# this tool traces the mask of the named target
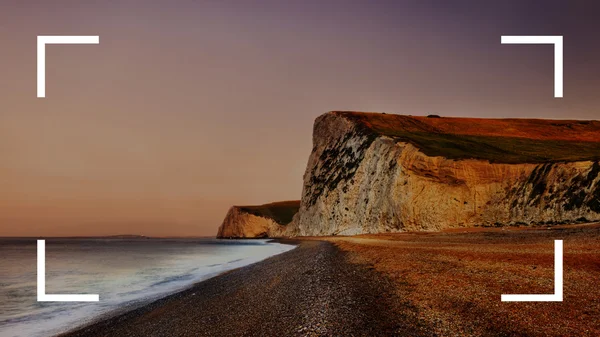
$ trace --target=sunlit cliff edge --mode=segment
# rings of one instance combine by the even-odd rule
[[[600,121],[588,121],[513,119],[493,119],[418,117],[373,113],[345,112],[329,112],[317,118],[314,125],[313,147],[304,176],[304,183],[300,210],[286,230],[286,235],[349,235],[386,232],[436,230],[458,227],[552,224],[600,220]]]
[[[433,231],[461,227],[522,226],[600,221],[600,122],[568,120],[451,118],[435,116],[421,117],[375,113],[336,111],[324,114],[316,119],[313,132],[313,146],[305,173],[299,210],[290,223],[285,226],[268,218],[252,216],[235,207],[231,209],[219,231],[219,237],[352,235],[370,233],[413,231]]]

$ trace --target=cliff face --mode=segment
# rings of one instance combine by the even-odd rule
[[[287,235],[347,235],[412,230],[436,230],[455,227],[518,225],[600,220],[600,123],[579,121],[499,120],[432,118],[346,112],[332,112],[321,116],[314,122],[313,147],[305,174],[300,210],[286,230]]]
[[[256,238],[277,237],[282,236],[286,225],[291,221],[294,214],[298,211],[299,205],[299,201],[287,201],[255,206],[232,206],[229,210],[223,222],[219,228],[217,238]]]

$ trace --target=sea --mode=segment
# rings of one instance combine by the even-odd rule
[[[189,239],[114,238],[100,239],[46,239],[46,294],[99,294],[100,302],[37,302],[37,239],[0,239],[0,337],[33,337],[52,336],[86,324],[125,309],[131,309],[186,288],[197,282],[213,277],[228,270],[244,266],[290,250],[296,246],[277,243],[266,240],[220,240],[211,238]]]

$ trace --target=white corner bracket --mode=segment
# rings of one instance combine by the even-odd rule
[[[37,98],[45,98],[45,64],[46,66],[45,57],[45,49],[47,44],[99,44],[99,36],[37,36]]]
[[[501,44],[554,44],[554,97],[559,98],[563,98],[563,36],[501,36]]]
[[[37,301],[40,302],[99,302],[99,295],[95,294],[83,295],[61,294],[45,294],[45,240],[37,240]]]
[[[555,240],[555,259],[554,294],[509,294],[511,295],[501,294],[501,302],[563,302],[563,240]]]

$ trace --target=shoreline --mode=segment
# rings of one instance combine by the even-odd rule
[[[389,279],[365,265],[350,262],[346,253],[327,241],[288,239],[273,239],[277,242],[289,244],[295,242],[296,248],[250,265],[228,271],[183,290],[137,308],[69,331],[58,336],[68,337],[85,336],[207,336],[272,335],[385,335],[398,333],[399,329],[411,335],[427,335],[407,319],[391,314],[389,308],[400,301],[394,296]]]
[[[141,299],[133,303],[127,304],[122,307],[113,309],[107,312],[102,313],[80,325],[74,327],[68,328],[61,332],[51,335],[56,337],[61,336],[69,336],[80,331],[100,323],[118,318],[138,311],[146,307],[150,307],[164,300],[168,300],[195,287],[203,283],[212,279],[217,278],[232,271],[247,267],[278,255],[284,254],[297,248],[299,244],[299,240],[283,238],[256,238],[256,240],[266,240],[266,242],[270,242],[283,244],[293,246],[290,250],[270,256],[265,259],[245,265],[213,274],[204,279],[196,281],[186,286],[167,293],[161,294],[145,299]],[[239,240],[251,240],[253,239],[241,239]]]
[[[600,324],[592,319],[600,313],[600,290],[592,286],[600,273],[600,223],[529,230],[525,229],[366,234],[357,236],[287,238],[273,239],[276,243],[298,245],[294,249],[250,265],[234,269],[138,308],[70,331],[61,335],[66,337],[97,336],[301,336],[313,335],[336,336],[457,336],[555,336],[572,335],[593,336],[600,332]],[[553,288],[554,256],[553,243],[557,239],[564,240],[565,298],[562,303],[502,303],[499,295],[507,293],[550,293]]]

